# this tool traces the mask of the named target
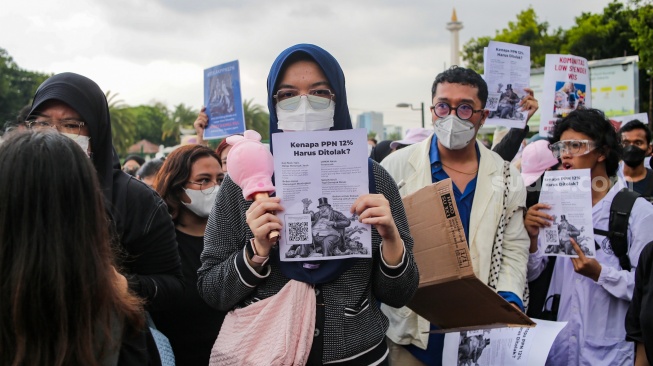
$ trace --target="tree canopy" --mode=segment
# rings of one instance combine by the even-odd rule
[[[9,120],[15,120],[20,110],[26,105],[30,104],[38,86],[50,76],[49,74],[25,70],[19,67],[5,49],[0,48],[0,128]]]
[[[150,105],[129,106],[120,98],[119,94],[108,90],[105,94],[108,102],[111,119],[113,144],[119,154],[124,156],[130,146],[139,141],[145,139],[157,145],[173,146],[179,144],[181,139],[181,128],[193,130],[193,123],[197,117],[199,110],[181,103],[170,109],[164,104],[160,102],[154,102]],[[44,73],[25,70],[19,67],[6,50],[0,48],[0,131],[6,121],[14,121],[22,108],[30,104],[38,86],[52,75]],[[264,107],[255,103],[250,99],[243,102],[244,114],[247,128],[257,130],[262,136],[264,140],[269,140],[269,115]]]
[[[516,15],[516,21],[509,22],[507,27],[496,31],[494,37],[484,36],[472,39],[463,46],[462,56],[468,67],[483,73],[483,49],[492,40],[530,46],[532,67],[544,67],[545,54],[571,54],[591,60],[595,60],[634,55],[639,55],[640,81],[640,109],[652,113],[653,77],[653,0],[630,0],[627,4],[614,0],[605,7],[602,13],[596,14],[586,12],[575,18],[575,24],[568,29],[549,29],[548,22],[540,22],[532,6]]]

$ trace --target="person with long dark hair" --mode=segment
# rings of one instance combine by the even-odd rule
[[[61,73],[48,78],[37,89],[26,123],[30,130],[56,130],[75,141],[89,157],[95,169],[104,198],[112,236],[119,240],[122,255],[119,259],[125,270],[129,288],[146,301],[146,310],[164,307],[176,298],[183,290],[181,267],[173,223],[162,199],[144,183],[122,171],[118,157],[112,143],[111,121],[106,96],[95,82],[81,75],[73,73]],[[148,336],[149,342],[147,351],[151,360],[157,364],[160,357],[153,337]]]
[[[219,162],[219,156],[211,149],[202,145],[185,145],[174,150],[166,159],[155,180],[154,187],[165,201],[176,228],[176,233],[184,278],[185,292],[164,311],[152,311],[151,314],[158,329],[167,336],[171,343],[177,364],[182,365],[207,365],[212,347],[218,335],[225,313],[209,307],[199,295],[197,288],[197,271],[200,266],[200,255],[203,249],[204,234],[209,214],[224,177]]]
[[[0,260],[0,365],[118,365],[123,335],[129,337],[144,336],[140,331],[144,324],[141,300],[129,293],[126,279],[116,271],[102,195],[94,167],[80,147],[72,140],[57,133],[49,132],[20,132],[0,145]],[[120,358],[122,365],[129,362],[124,358]]]

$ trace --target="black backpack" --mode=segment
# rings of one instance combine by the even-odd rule
[[[598,229],[594,229],[595,234],[604,236],[608,238],[614,254],[618,257],[621,268],[628,271],[632,268],[628,254],[628,222],[631,211],[636,199],[640,197],[640,194],[627,188],[624,188],[616,194],[612,202],[610,209],[609,224],[608,231]],[[600,246],[596,244],[598,250]]]

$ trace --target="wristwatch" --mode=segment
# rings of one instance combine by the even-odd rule
[[[260,266],[264,266],[268,262],[269,258],[269,256],[263,257],[258,255],[256,251],[254,242],[254,238],[253,237],[250,241],[249,245],[247,247],[247,253],[250,258],[251,261],[256,264]]]

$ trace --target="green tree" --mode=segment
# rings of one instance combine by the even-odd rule
[[[464,45],[463,44],[463,48],[462,57],[466,64],[466,67],[470,68],[482,74],[484,69],[483,65],[484,63],[484,48],[488,46],[489,43],[492,39],[488,36],[484,36],[486,37],[473,38]]]
[[[647,106],[642,105],[644,111],[648,108],[649,121],[653,121],[653,1],[649,0],[634,0],[630,2],[636,7],[636,14],[630,20],[630,24],[636,36],[631,39],[632,46],[639,52],[640,62],[639,66],[642,71],[643,69],[648,77],[648,101]],[[641,98],[641,102],[647,99]]]
[[[168,109],[163,103],[157,102],[152,105],[141,105],[130,108],[135,117],[136,130],[134,140],[139,141],[145,139],[153,143],[158,145],[162,144],[166,145],[163,138],[163,126],[169,123],[170,118]]]
[[[633,11],[628,9],[620,2],[614,1],[606,6],[601,14],[584,13],[574,19],[577,23],[565,32],[565,41],[561,48],[562,54],[571,54],[583,57],[589,60],[596,60],[637,54],[629,41],[635,36],[628,20],[633,16]]]
[[[193,123],[197,116],[198,112],[190,107],[186,107],[182,102],[180,104],[176,106],[170,117],[163,124],[161,128],[162,130],[162,134],[161,138],[167,142],[173,140],[172,146],[180,143],[180,127],[193,128]]]
[[[244,116],[246,125],[246,129],[256,130],[262,137],[262,141],[268,141],[270,137],[269,134],[269,114],[265,111],[264,107],[258,104],[254,104],[252,99],[246,100],[243,103]]]
[[[135,141],[136,125],[135,117],[129,107],[125,104],[123,100],[117,99],[118,94],[112,94],[110,90],[105,93],[107,100],[111,121],[111,125],[113,144],[115,148],[120,155],[125,155],[128,149]]]
[[[24,70],[19,67],[5,49],[0,48],[0,128],[7,120],[14,120],[21,108],[30,103],[33,96],[39,85],[52,75],[43,73]]]
[[[376,134],[377,136],[376,132],[372,131],[370,131],[369,133],[368,131],[367,137],[368,141],[370,139],[376,139]]]
[[[488,36],[472,39],[463,46],[463,52],[462,56],[468,67],[473,69],[481,73],[483,72],[483,49],[488,45],[491,40],[529,46],[531,54],[531,63],[532,67],[540,67],[544,66],[545,58],[545,54],[559,53],[560,47],[564,38],[564,31],[560,28],[554,30],[550,33],[548,21],[540,23],[536,14],[533,8],[529,8],[517,14],[517,20],[508,23],[508,27],[496,32],[495,36],[492,38]]]

